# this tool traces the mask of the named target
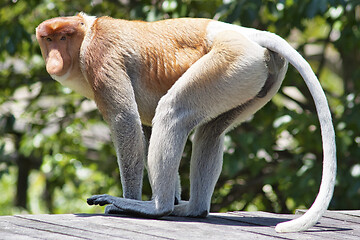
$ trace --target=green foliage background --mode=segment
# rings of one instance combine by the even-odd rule
[[[151,21],[168,18],[183,17],[207,17],[227,22],[274,32],[288,40],[311,64],[325,90],[330,104],[337,136],[338,158],[338,177],[331,209],[360,209],[360,183],[360,110],[360,0],[354,0],[238,0],[211,0],[207,1],[187,0],[95,0],[91,1],[49,0],[2,0],[0,6],[0,214],[33,213],[103,212],[103,207],[88,207],[84,199],[93,194],[106,193],[121,196],[121,188],[114,150],[110,141],[109,131],[93,103],[52,80],[46,72],[34,34],[36,26],[44,20],[58,16],[73,15],[81,11],[98,16],[109,15],[116,18],[137,19]],[[227,135],[226,140],[223,170],[213,197],[212,211],[257,210],[287,213],[296,209],[309,207],[317,193],[321,175],[322,157],[321,140],[317,118],[312,100],[299,74],[291,66],[281,90],[268,105],[255,115],[252,120],[243,124]],[[188,173],[191,144],[190,140],[186,146],[181,166],[181,173],[184,199],[189,198]],[[144,199],[149,199],[151,191],[146,178],[144,184]]]

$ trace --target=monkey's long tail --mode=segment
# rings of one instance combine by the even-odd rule
[[[316,106],[316,108],[320,124],[323,146],[323,167],[322,178],[319,192],[314,202],[308,211],[303,215],[293,220],[278,224],[275,229],[278,232],[294,232],[306,230],[316,224],[327,209],[332,198],[336,176],[336,153],[335,134],[332,122],[330,110],[323,90],[316,76],[310,66],[304,58],[282,38],[269,32],[247,30],[249,34],[245,33],[250,39],[262,46],[280,54],[298,70],[310,91]]]

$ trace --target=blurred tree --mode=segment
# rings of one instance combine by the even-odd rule
[[[3,196],[0,200],[0,214],[14,214],[25,210],[32,213],[101,212],[103,208],[86,206],[85,200],[89,195],[106,192],[115,195],[122,195],[115,155],[107,128],[93,102],[82,97],[52,80],[46,72],[34,34],[35,27],[43,20],[57,16],[73,15],[81,11],[98,16],[108,15],[119,18],[153,21],[167,18],[184,17],[207,17],[227,22],[274,32],[288,40],[311,64],[326,92],[332,110],[337,136],[339,167],[335,195],[330,207],[334,209],[359,209],[360,183],[360,130],[360,106],[359,85],[360,72],[358,68],[360,61],[360,0],[256,0],[252,1],[218,0],[203,1],[195,0],[94,0],[90,1],[50,0],[5,0],[0,3],[0,186]],[[309,207],[318,191],[321,172],[322,153],[320,133],[313,102],[300,76],[293,68],[290,68],[281,90],[268,105],[254,116],[252,120],[243,124],[227,135],[225,144],[224,167],[213,197],[212,211],[245,210],[258,210],[278,212],[291,212],[300,207]],[[183,187],[183,199],[188,198],[189,192],[188,170],[192,141],[188,141],[180,168]],[[151,191],[146,177],[144,183],[144,199],[149,199]]]

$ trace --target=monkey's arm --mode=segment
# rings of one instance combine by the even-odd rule
[[[123,197],[141,200],[142,183],[144,163],[146,147],[139,114],[137,111],[137,106],[131,83],[126,74],[118,70],[110,75],[108,71],[92,68],[92,71],[96,72],[92,80],[88,82],[97,82],[101,78],[101,83],[94,85],[95,100],[99,109],[110,127],[112,135],[113,142],[116,150],[118,163],[120,168],[120,173],[123,189]],[[117,76],[116,80],[106,76]]]

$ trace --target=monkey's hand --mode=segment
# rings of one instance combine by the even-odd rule
[[[103,206],[109,204],[114,204],[112,203],[116,202],[116,197],[106,194],[102,194],[104,195],[95,195],[87,199],[87,203],[90,205],[98,205]]]
[[[107,214],[114,214],[118,215],[121,214],[125,215],[129,214],[129,213],[119,208],[110,202],[113,202],[116,197],[115,197],[105,194],[102,195],[96,195],[91,197],[87,199],[87,203],[90,205],[98,205],[102,206],[107,204],[111,204],[105,207],[105,209],[104,213]]]
[[[90,205],[98,205],[103,206],[107,204],[112,204],[108,209],[112,209],[115,207],[123,211],[128,214],[144,217],[151,218],[159,218],[170,214],[172,211],[173,202],[172,201],[170,207],[166,208],[157,208],[154,201],[143,201],[139,200],[122,198],[118,197],[111,196],[111,195],[104,194],[102,195],[95,195],[87,199],[87,203]]]

